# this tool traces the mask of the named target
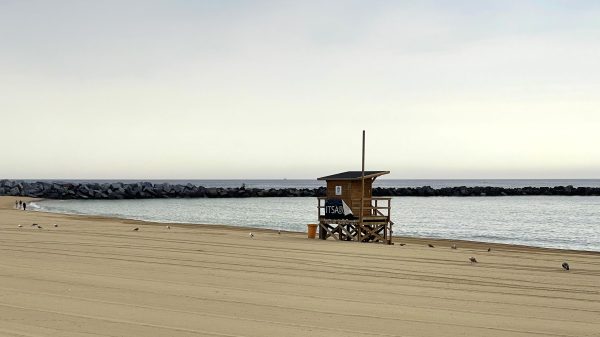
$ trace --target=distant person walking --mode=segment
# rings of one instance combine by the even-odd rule
[[[16,199],[15,201],[15,209],[18,209],[19,207],[18,201]]]
[[[18,202],[19,204],[19,208],[23,207],[22,206],[22,201],[20,200]]]
[[[26,203],[24,202],[22,203],[23,209],[24,210],[26,210]]]

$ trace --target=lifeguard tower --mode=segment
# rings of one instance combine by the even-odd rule
[[[391,198],[372,197],[372,185],[377,177],[390,173],[389,171],[366,171],[349,171],[318,178],[318,180],[325,180],[327,184],[326,197],[318,197],[319,238],[325,240],[332,236],[335,240],[365,242],[375,242],[391,244],[393,223],[390,218]],[[364,162],[364,149],[363,151],[363,164]]]

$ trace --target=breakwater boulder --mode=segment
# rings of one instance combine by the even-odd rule
[[[0,180],[0,195],[58,199],[136,199],[159,198],[237,198],[260,197],[310,197],[325,196],[326,191],[325,187],[315,188],[295,188],[265,189],[240,187],[234,188],[222,188],[212,187],[208,188],[191,184],[173,184],[165,183],[155,184],[148,182],[126,183],[75,183],[63,182]],[[471,187],[461,186],[455,187],[433,188],[429,186],[389,188],[377,187],[373,189],[373,196],[407,196],[424,197],[443,196],[466,197],[501,196],[544,195],[600,196],[600,187],[574,187],[569,185],[552,187],[528,187],[510,188],[483,186],[479,187]]]

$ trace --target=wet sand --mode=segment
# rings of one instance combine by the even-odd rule
[[[0,197],[0,336],[398,336],[600,336],[600,254],[594,253],[445,240],[397,238],[394,246],[306,239],[305,234],[208,225],[170,225],[109,218],[65,215],[16,210],[13,197]],[[562,261],[568,261],[572,269],[567,272],[561,268]],[[471,265],[469,256],[475,256],[479,262]],[[459,249],[449,249],[454,242]]]

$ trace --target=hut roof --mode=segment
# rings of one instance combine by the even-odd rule
[[[318,178],[317,180],[361,180],[362,171],[347,171],[340,173],[331,175]],[[364,178],[374,178],[385,174],[389,174],[391,171],[364,171]]]

